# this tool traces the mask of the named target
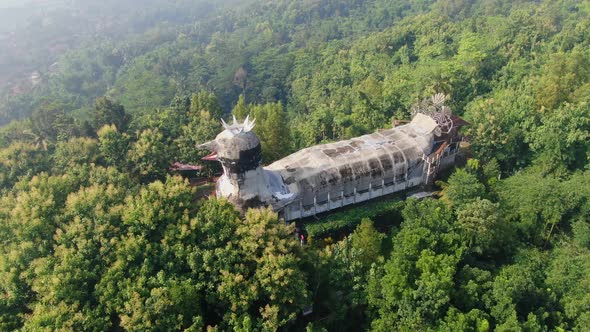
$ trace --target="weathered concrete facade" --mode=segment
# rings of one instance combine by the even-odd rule
[[[457,130],[464,122],[443,105],[444,95],[437,95],[415,107],[412,122],[348,140],[306,148],[263,168],[260,156],[260,142],[251,130],[254,124],[247,120],[244,124],[235,123],[230,126],[224,123],[225,130],[215,140],[203,145],[215,152],[207,160],[218,160],[222,163],[224,172],[217,184],[217,195],[227,198],[241,209],[269,204],[287,220],[302,218],[432,182],[441,169],[452,165],[459,150],[460,137]]]

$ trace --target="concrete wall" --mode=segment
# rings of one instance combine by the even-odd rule
[[[405,190],[409,188],[418,186],[424,184],[424,179],[421,171],[412,173],[414,176],[406,180],[404,176],[397,179],[403,179],[403,181],[394,183],[390,181],[392,178],[390,174],[384,174],[378,178],[369,176],[363,177],[352,186],[352,191],[348,196],[345,189],[338,192],[334,190],[329,190],[318,193],[311,191],[306,192],[303,199],[296,200],[284,207],[283,211],[285,220],[288,221],[312,216],[348,205],[355,204],[386,195]],[[348,186],[341,184],[337,187],[343,189]],[[372,185],[379,183],[375,187]],[[386,183],[386,178],[389,183]]]

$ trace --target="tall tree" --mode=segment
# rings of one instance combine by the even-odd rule
[[[488,200],[478,198],[474,201],[466,204],[457,212],[457,223],[460,230],[466,239],[469,251],[478,254],[489,253],[490,250],[496,251],[506,247],[508,245],[510,236],[506,231],[506,227],[502,224],[499,214],[499,204],[495,204]]]
[[[381,290],[369,296],[369,303],[378,313],[378,317],[372,324],[373,329],[381,331],[403,329],[424,329],[432,325],[442,318],[451,305],[450,301],[455,273],[464,249],[460,234],[456,232],[451,212],[442,202],[431,200],[418,201],[410,200],[403,211],[404,222],[400,231],[392,240],[394,247],[390,258],[385,265],[385,273],[382,278],[373,278],[369,281],[374,284],[372,288]]]
[[[157,129],[146,129],[139,133],[137,139],[131,147],[128,153],[128,159],[133,171],[141,181],[148,182],[158,179],[163,179],[172,160],[171,156],[167,152],[166,146],[164,143],[162,134]]]
[[[98,141],[94,139],[85,137],[76,137],[64,142],[59,142],[57,145],[53,155],[53,168],[56,173],[62,173],[67,171],[67,169],[78,165],[96,163],[100,157]]]
[[[587,101],[576,104],[567,104],[554,111],[549,111],[545,114],[543,114],[540,125],[532,129],[529,135],[532,150],[536,152],[538,156],[538,162],[546,172],[558,175],[566,174],[570,170],[582,169],[587,168],[590,164],[590,148],[587,142],[590,140],[590,106]]]
[[[93,119],[93,126],[96,131],[106,125],[113,125],[121,132],[126,132],[131,117],[125,112],[124,106],[106,97],[101,97],[96,99],[92,115]]]
[[[480,183],[478,179],[475,175],[468,172],[464,169],[457,169],[449,178],[447,183],[440,183],[443,187],[441,196],[442,200],[450,204],[453,208],[458,209],[462,207],[466,204],[474,201],[479,198],[484,198],[486,193],[484,185]]]
[[[103,159],[107,166],[113,166],[124,170],[127,166],[126,158],[129,150],[130,138],[127,134],[121,132],[113,125],[106,125],[97,132],[99,144],[99,150]]]
[[[268,164],[288,154],[291,150],[291,145],[290,132],[282,105],[278,103],[271,103],[262,105],[254,105],[250,107],[250,118],[256,119],[256,124],[254,131],[260,139],[262,147],[263,157],[263,161]]]

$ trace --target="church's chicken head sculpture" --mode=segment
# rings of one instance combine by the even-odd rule
[[[231,126],[221,119],[224,130],[212,141],[202,144],[198,148],[211,150],[211,154],[203,158],[204,160],[219,161],[223,169],[223,174],[219,179],[216,186],[216,192],[217,196],[226,198],[244,211],[247,208],[264,206],[275,203],[277,199],[272,197],[274,193],[280,195],[287,190],[279,176],[271,172],[265,171],[262,166],[261,144],[259,139],[253,131],[255,120],[250,120],[248,116],[243,123],[239,123],[234,116]]]

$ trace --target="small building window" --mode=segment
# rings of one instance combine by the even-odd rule
[[[402,183],[406,181],[406,176],[405,171],[402,173],[396,174],[395,179],[396,184]]]

